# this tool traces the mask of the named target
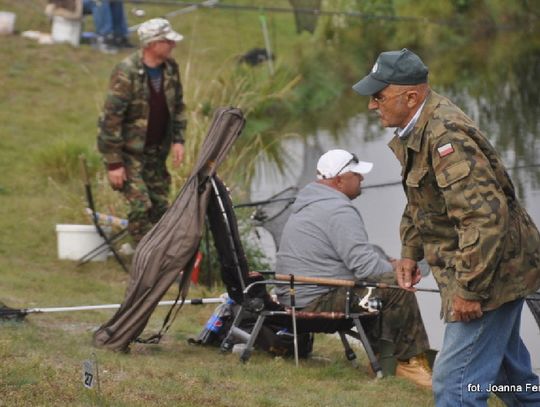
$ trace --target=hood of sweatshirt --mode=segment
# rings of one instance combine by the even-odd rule
[[[316,202],[329,201],[324,203],[332,207],[332,200],[337,204],[343,201],[351,203],[351,200],[344,193],[320,183],[312,182],[300,190],[294,203],[291,207],[293,214],[298,212],[307,206]]]

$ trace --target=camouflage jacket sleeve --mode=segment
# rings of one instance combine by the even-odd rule
[[[423,259],[424,255],[423,244],[420,236],[414,224],[411,216],[409,212],[409,207],[407,204],[401,219],[400,228],[400,235],[402,244],[401,253],[401,258],[407,258],[419,261]]]
[[[508,226],[508,208],[506,198],[487,158],[477,144],[467,133],[472,128],[451,122],[437,121],[436,125],[441,127],[434,130],[432,134],[440,134],[431,140],[429,145],[433,168],[438,186],[443,195],[451,227],[455,228],[458,235],[458,249],[455,254],[455,275],[458,287],[455,293],[466,300],[484,300],[489,298],[489,288],[501,257]]]
[[[121,153],[124,142],[122,135],[122,126],[126,110],[132,98],[132,82],[128,71],[123,69],[119,64],[113,71],[110,80],[109,88],[106,97],[103,110],[99,120],[98,145],[98,149],[103,155],[107,164],[123,163]]]
[[[178,94],[174,102],[173,114],[171,118],[172,143],[184,143],[184,133],[187,126],[187,121],[185,113],[185,105],[183,101],[183,88],[181,83],[180,76],[178,68],[177,67],[174,74],[175,76],[175,81],[177,84],[177,90]]]

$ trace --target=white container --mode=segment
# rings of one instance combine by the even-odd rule
[[[15,21],[16,17],[15,13],[11,12],[8,12],[0,11],[0,35],[9,35],[13,33],[14,29]]]
[[[103,244],[104,240],[97,231],[94,225],[56,224],[58,251],[58,259],[78,260],[97,247]],[[105,261],[109,252],[108,247],[90,260],[94,261]],[[109,232],[111,228],[104,228],[105,233]]]
[[[75,46],[79,46],[80,41],[81,29],[81,20],[72,20],[59,16],[54,16],[52,22],[52,30],[51,35],[54,42],[59,43],[69,43]]]

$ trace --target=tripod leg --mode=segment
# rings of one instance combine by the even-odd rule
[[[84,255],[78,260],[77,266],[83,265],[87,263],[92,259],[102,253],[109,248],[108,242],[104,242]],[[110,237],[110,242],[113,243],[125,236],[128,230],[124,229],[116,234]]]
[[[251,335],[245,349],[241,355],[240,360],[245,363],[250,357],[256,340],[264,322],[267,316],[260,314],[251,333]]]
[[[372,369],[375,373],[377,378],[382,378],[383,376],[382,370],[370,344],[366,334],[360,321],[358,317],[352,319],[353,320],[367,355]]]
[[[356,355],[353,349],[352,349],[344,332],[340,331],[338,331],[341,340],[344,347],[345,351],[346,358],[350,361],[354,368],[358,368],[359,366]]]
[[[106,242],[118,263],[119,263],[126,273],[129,273],[129,270],[117,252],[112,243],[108,238],[105,238]]]

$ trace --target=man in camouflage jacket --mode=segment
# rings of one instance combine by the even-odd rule
[[[408,201],[401,221],[402,258],[395,269],[400,286],[410,290],[421,279],[416,262],[426,257],[441,291],[442,313],[447,323],[444,342],[434,370],[433,387],[437,406],[485,405],[490,391],[498,390],[495,385],[508,385],[500,396],[508,404],[540,405],[540,392],[533,390],[539,378],[532,372],[529,355],[519,335],[520,316],[525,296],[540,288],[540,235],[535,225],[518,200],[511,180],[498,154],[472,120],[450,101],[430,90],[427,81],[428,70],[419,57],[407,49],[381,53],[370,73],[353,87],[359,94],[371,96],[368,108],[377,112],[384,127],[397,127],[396,134],[389,144],[402,166],[403,185]]]
[[[165,164],[168,154],[172,151],[173,165],[177,166],[182,162],[184,153],[183,134],[186,127],[182,87],[180,80],[178,64],[170,57],[175,44],[183,38],[180,34],[172,30],[169,21],[157,17],[144,23],[137,29],[142,49],[120,62],[113,70],[105,103],[99,122],[98,147],[106,162],[109,180],[113,188],[123,193],[130,205],[128,230],[136,244],[161,217],[168,207],[168,198],[171,180]]]

